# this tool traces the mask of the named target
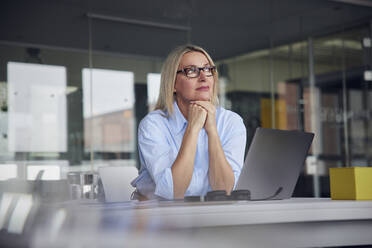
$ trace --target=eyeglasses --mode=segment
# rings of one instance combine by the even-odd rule
[[[181,72],[185,74],[185,76],[191,78],[195,78],[200,76],[200,72],[202,69],[206,77],[212,76],[216,69],[216,67],[215,66],[211,66],[201,67],[189,66],[191,67],[187,67],[181,70],[178,70],[177,73],[181,73]]]

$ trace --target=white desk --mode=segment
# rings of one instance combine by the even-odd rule
[[[249,244],[256,246],[287,247],[357,245],[372,244],[372,201],[333,201],[327,198],[295,198],[288,200],[245,202],[219,202],[213,203],[209,202],[199,203],[153,203],[158,206],[153,208],[151,204],[143,205],[135,210],[135,217],[136,221],[161,228],[176,230],[189,230],[192,238],[217,237],[239,246]],[[121,211],[119,206],[112,206],[112,214],[118,214],[117,209],[120,214],[129,214],[133,217],[132,211]]]
[[[327,198],[293,198],[288,200],[260,201],[255,201],[249,202],[245,201],[231,202],[213,202],[191,203],[158,203],[157,207],[152,207],[146,208],[145,204],[142,209],[135,209],[139,218],[156,219],[164,223],[172,223],[177,227],[207,227],[256,224],[285,223],[301,222],[328,221],[363,220],[372,220],[372,201],[333,201]]]
[[[261,247],[319,247],[372,244],[372,201],[335,201],[325,198],[295,198],[288,200],[249,202],[210,202],[194,203],[172,202],[129,202],[114,204],[90,204],[75,206],[69,209],[73,216],[69,216],[72,221],[65,230],[59,232],[57,240],[49,241],[68,247],[72,244],[81,244],[81,247],[101,247],[97,244],[104,242],[102,247],[130,247]],[[35,247],[49,247],[50,243],[46,242],[45,238],[47,230],[42,230],[39,235],[34,241]]]

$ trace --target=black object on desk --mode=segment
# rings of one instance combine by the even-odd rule
[[[185,198],[184,196],[184,201],[187,202],[200,202],[202,197],[200,196],[186,196]]]
[[[227,195],[225,190],[215,190],[217,191],[212,191],[208,192],[206,196],[205,197],[205,201],[223,201],[230,200],[230,197]]]
[[[230,196],[231,200],[249,200],[251,199],[250,195],[250,191],[248,190],[235,190],[233,191],[232,191]]]
[[[251,195],[250,190],[236,190],[232,191],[230,195],[227,195],[226,191],[222,190],[211,191],[207,193],[208,194],[204,197],[204,201],[256,201],[273,200],[283,189],[283,187],[279,187],[274,194],[271,195],[267,197],[259,199],[251,199]],[[187,196],[183,198],[185,202],[199,202],[203,201],[203,196]]]

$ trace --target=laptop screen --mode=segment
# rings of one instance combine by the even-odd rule
[[[295,186],[314,136],[314,134],[300,131],[291,131],[261,128],[257,128],[253,139],[247,154],[246,159],[237,184],[236,189],[246,189],[250,190],[252,200],[267,199],[286,199],[292,196]]]

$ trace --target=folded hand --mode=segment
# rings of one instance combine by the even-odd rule
[[[188,111],[188,126],[189,124],[191,128],[195,128],[198,131],[200,131],[203,127],[205,124],[207,116],[207,110],[205,109],[201,106],[195,103],[191,103],[189,106]]]
[[[207,101],[194,101],[190,103],[192,103],[203,108],[207,113],[206,121],[205,122],[204,127],[207,133],[209,133],[213,131],[217,131],[216,122],[216,109],[214,105],[211,102]]]

